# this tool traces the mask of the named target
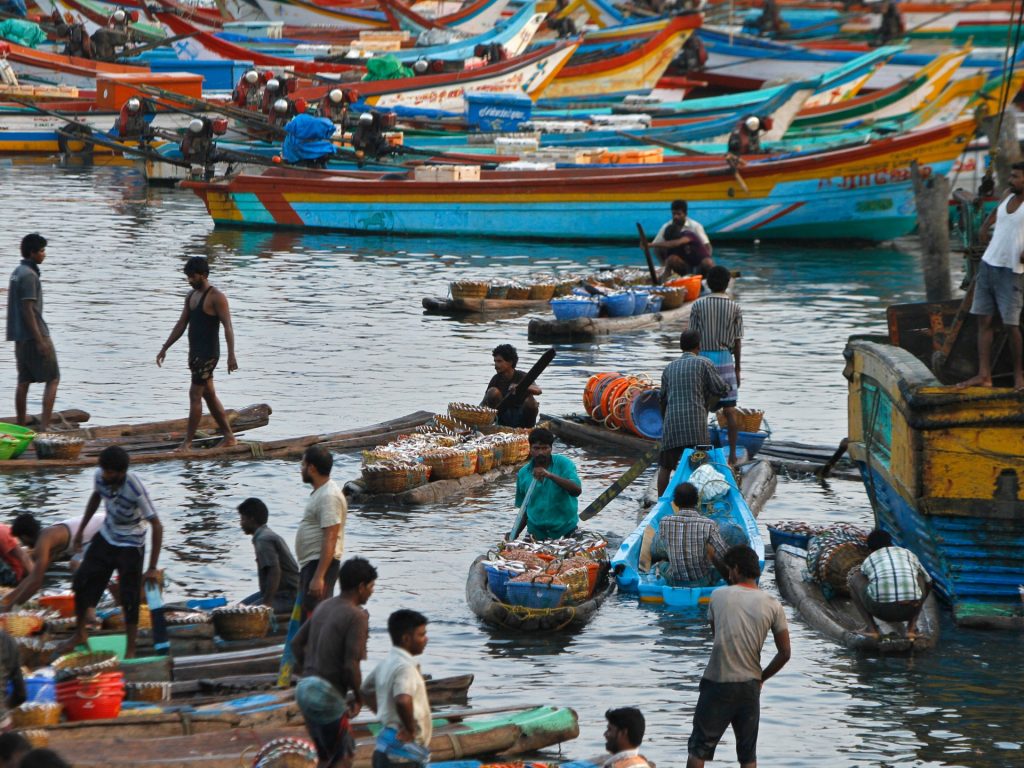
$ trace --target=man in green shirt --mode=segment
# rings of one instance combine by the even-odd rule
[[[548,429],[540,427],[532,430],[529,436],[531,460],[518,472],[515,505],[525,511],[524,520],[511,538],[516,538],[521,532],[524,524],[533,539],[543,540],[562,538],[573,533],[578,525],[578,498],[581,493],[581,486],[575,465],[568,457],[551,454],[555,436]]]

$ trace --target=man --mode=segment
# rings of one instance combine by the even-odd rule
[[[711,258],[712,248],[710,241],[701,224],[688,217],[688,203],[684,200],[676,200],[671,203],[671,220],[663,225],[651,243],[663,264],[664,268],[659,280],[662,284],[671,273],[685,276],[695,273],[705,274],[714,264]]]
[[[515,392],[517,385],[524,379],[525,373],[516,369],[518,362],[518,353],[514,346],[507,344],[500,344],[492,352],[494,368],[496,372],[489,382],[481,404],[496,409],[508,394]],[[497,421],[498,425],[520,428],[532,428],[536,423],[539,407],[536,397],[542,394],[542,389],[535,384],[528,386],[529,393],[523,402],[516,406],[507,406],[498,410]]]
[[[0,586],[13,587],[21,583],[25,576],[32,568],[32,560],[20,545],[18,540],[11,532],[11,527],[5,524],[0,524]]]
[[[372,670],[361,686],[362,700],[378,714],[382,728],[372,758],[372,768],[389,768],[393,766],[407,766],[411,768],[422,768],[429,760],[429,747],[432,734],[432,718],[424,680],[415,659],[424,652],[427,642],[427,618],[414,610],[400,609],[389,615],[388,631],[393,644],[388,658]]]
[[[676,487],[673,497],[674,515],[661,518],[656,535],[650,525],[645,533],[641,553],[641,562],[660,559],[666,563],[658,570],[669,583],[675,586],[711,586],[727,575],[722,559],[728,549],[716,523],[697,512],[699,496],[696,486],[685,481]],[[644,558],[646,546],[651,539],[649,557]]]
[[[915,639],[917,621],[931,588],[931,579],[916,556],[907,549],[893,546],[890,533],[876,528],[869,534],[867,542],[870,553],[859,569],[853,569],[847,578],[854,604],[870,628],[869,634],[875,637],[881,635],[875,618],[892,623],[906,622],[904,636],[909,640]]]
[[[605,748],[611,755],[607,760],[597,763],[602,768],[649,768],[650,763],[638,753],[645,731],[645,719],[639,709],[631,707],[606,710],[607,727],[604,735],[606,742]]]
[[[158,563],[162,542],[163,529],[147,492],[139,477],[129,470],[129,455],[120,446],[109,446],[99,454],[99,466],[94,477],[94,489],[88,501],[82,523],[74,535],[72,543],[73,552],[81,552],[85,533],[102,500],[107,510],[103,525],[91,543],[73,580],[73,590],[75,594],[76,630],[68,648],[87,643],[87,613],[96,607],[114,571],[118,572],[120,598],[127,638],[125,658],[134,658],[143,580],[156,583],[159,579]],[[151,527],[151,549],[148,568],[143,575],[146,523]]]
[[[301,479],[314,488],[308,500],[296,534],[295,552],[300,568],[300,593],[303,597],[303,621],[307,619],[319,603],[333,594],[344,546],[344,529],[347,513],[347,503],[342,491],[330,477],[334,459],[329,450],[320,446],[312,446],[306,449],[301,465]]]
[[[738,303],[726,295],[731,278],[729,270],[722,266],[715,266],[710,271],[706,281],[712,293],[699,299],[693,304],[689,321],[689,328],[700,333],[700,355],[710,360],[721,378],[729,387],[729,391],[718,403],[718,408],[724,409],[728,427],[730,466],[737,463],[736,447],[738,434],[738,417],[736,410],[740,380],[741,345],[743,332],[742,313]]]
[[[299,589],[299,567],[283,539],[267,525],[269,512],[264,502],[257,498],[248,498],[238,506],[237,511],[240,517],[240,525],[244,533],[251,536],[255,553],[260,591],[242,600],[245,605],[266,605],[271,607],[275,613],[291,613]]]
[[[707,424],[709,411],[714,409],[720,399],[728,394],[730,388],[723,380],[710,360],[700,356],[700,333],[692,328],[681,333],[679,341],[682,356],[668,365],[661,376],[660,405],[664,423],[657,485],[659,498],[663,495],[684,451],[689,448],[708,444]]]
[[[368,614],[364,607],[373,593],[377,576],[377,570],[364,558],[354,557],[344,562],[339,571],[341,595],[324,601],[309,620],[303,624],[293,642],[297,670],[304,676],[297,686],[296,696],[320,759],[319,768],[349,768],[353,762],[355,746],[349,727],[350,719],[358,714],[362,705],[360,689],[362,682],[360,664],[366,657],[368,634]]]
[[[529,435],[530,452],[531,460],[518,471],[515,504],[523,513],[523,519],[512,537],[516,539],[525,526],[533,539],[542,540],[565,538],[575,532],[579,522],[578,511],[578,499],[582,490],[575,465],[568,457],[552,454],[554,434],[543,427],[533,429]]]
[[[209,265],[205,258],[194,256],[185,263],[184,271],[191,290],[185,300],[183,312],[156,358],[157,365],[161,367],[168,350],[188,328],[189,355],[188,362],[191,373],[191,384],[189,392],[190,407],[186,434],[180,450],[189,451],[202,415],[202,400],[206,401],[209,410],[223,434],[222,446],[236,445],[236,441],[223,406],[214,389],[213,374],[220,357],[219,332],[222,323],[228,351],[228,374],[238,369],[235,355],[233,330],[227,298],[224,293],[208,283]]]
[[[18,731],[9,731],[0,735],[0,768],[17,768],[25,754],[33,749],[32,744]]]
[[[973,386],[992,387],[992,371],[993,315],[998,311],[1010,345],[1015,391],[1024,391],[1024,370],[1022,366],[1022,337],[1020,329],[1021,312],[1024,305],[1024,296],[1021,277],[1024,272],[1024,212],[1020,209],[1024,200],[1024,162],[1013,163],[1009,179],[1011,193],[985,221],[981,230],[981,238],[986,237],[991,229],[991,239],[982,257],[975,285],[971,314],[978,316],[978,349],[979,363],[977,375],[957,385],[958,389]]]
[[[688,744],[687,768],[703,768],[705,761],[713,759],[716,748],[726,729],[732,724],[736,742],[737,758],[742,768],[756,768],[756,745],[759,725],[760,695],[763,684],[780,670],[790,659],[790,640],[784,612],[779,602],[759,589],[757,583],[760,573],[758,556],[749,546],[741,545],[730,549],[723,558],[729,574],[730,585],[716,590],[711,595],[708,614],[714,639],[712,653],[699,686],[700,692],[693,719],[693,728]],[[778,652],[763,670],[760,666],[761,650],[770,629]]]
[[[7,340],[15,342],[15,354],[18,378],[15,399],[16,417],[19,425],[27,425],[27,398],[29,386],[33,383],[45,383],[38,431],[45,432],[49,427],[60,377],[56,353],[47,324],[43,318],[43,297],[39,267],[46,258],[47,240],[36,232],[23,237],[20,247],[22,260],[12,273],[9,284],[7,311]]]
[[[84,517],[70,518],[43,529],[37,519],[30,513],[23,513],[17,517],[11,527],[11,533],[27,547],[32,548],[32,564],[27,576],[15,589],[0,599],[0,610],[9,611],[13,606],[27,602],[42,586],[46,572],[52,563],[58,560],[69,559],[73,553],[72,543],[75,535],[81,527]],[[82,541],[84,546],[88,546],[103,525],[106,516],[103,511],[94,515],[83,532]]]

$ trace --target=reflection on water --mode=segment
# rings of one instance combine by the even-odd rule
[[[216,380],[229,407],[265,401],[273,406],[272,423],[257,436],[267,439],[345,429],[481,396],[495,344],[510,341],[530,363],[545,347],[526,342],[527,315],[486,322],[425,316],[420,298],[444,295],[448,281],[482,274],[515,278],[540,269],[563,272],[644,262],[638,248],[429,238],[415,239],[213,229],[198,198],[177,189],[148,189],[130,166],[67,167],[14,163],[0,165],[0,184],[9,226],[0,237],[12,268],[21,234],[38,229],[51,240],[44,275],[47,315],[62,360],[59,406],[85,408],[101,424],[184,416],[188,399],[184,342],[173,348],[162,370],[152,360],[179,314],[187,288],[180,270],[186,257],[199,253],[212,259],[212,280],[229,295],[235,321],[240,372]],[[370,557],[381,573],[371,604],[371,664],[386,654],[385,617],[398,606],[419,607],[432,619],[424,669],[434,674],[475,673],[472,705],[552,703],[574,706],[581,716],[582,737],[562,751],[575,759],[602,751],[605,708],[628,704],[641,705],[649,720],[646,752],[663,766],[682,765],[699,680],[712,645],[705,619],[641,606],[631,596],[611,596],[591,624],[575,636],[520,637],[484,629],[464,604],[467,565],[506,532],[512,520],[513,478],[507,478],[468,497],[412,509],[352,509],[346,532],[346,551]],[[934,653],[913,659],[864,659],[816,635],[788,608],[795,658],[764,690],[760,751],[765,766],[877,766],[1022,765],[1020,637],[957,630],[947,622],[942,646]],[[736,287],[745,315],[743,403],[765,409],[778,438],[833,446],[847,433],[841,351],[848,333],[883,330],[885,305],[921,297],[918,260],[912,252],[890,248],[834,250],[773,246],[721,246],[716,258],[744,275]],[[173,580],[172,599],[220,590],[237,597],[254,591],[252,544],[239,530],[235,506],[255,494],[269,504],[272,526],[290,541],[307,494],[295,461],[240,461],[231,463],[167,463],[140,468],[167,529],[163,562]],[[558,356],[541,380],[543,409],[555,413],[579,411],[584,381],[596,371],[649,372],[655,377],[677,354],[675,329],[631,334],[590,344],[558,345]],[[860,483],[785,476],[761,520],[869,521],[869,507]],[[81,512],[91,487],[92,470],[0,475],[4,517],[31,508],[50,520]],[[613,453],[566,448],[583,477],[585,505],[631,463]],[[588,525],[616,543],[633,529],[647,474]],[[338,455],[333,476],[342,481],[358,474],[359,456]],[[1,347],[0,372],[13,390],[12,349]],[[720,747],[719,761],[730,763],[735,745],[730,734]],[[777,595],[769,563],[763,587]]]

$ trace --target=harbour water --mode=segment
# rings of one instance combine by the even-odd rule
[[[180,189],[150,189],[131,165],[67,167],[46,163],[0,164],[0,192],[6,220],[0,246],[13,270],[22,234],[38,230],[50,240],[43,275],[46,313],[63,370],[57,406],[85,408],[99,424],[185,416],[187,405],[186,341],[173,347],[163,368],[155,366],[156,354],[180,312],[187,287],[180,267],[191,254],[210,257],[212,281],[230,296],[240,371],[217,370],[217,390],[229,408],[264,401],[274,408],[270,426],[251,436],[268,439],[365,426],[419,409],[443,410],[453,400],[478,401],[491,372],[489,351],[498,343],[513,342],[527,367],[546,347],[527,343],[525,316],[485,322],[424,316],[420,297],[444,294],[449,280],[485,275],[514,277],[540,271],[588,271],[599,265],[642,265],[639,249],[587,243],[584,235],[573,245],[214,230],[199,199]],[[581,737],[560,750],[563,757],[579,758],[602,753],[605,709],[630,704],[642,707],[649,727],[643,751],[661,766],[682,766],[699,679],[712,644],[706,619],[639,606],[633,597],[613,596],[586,630],[570,637],[520,637],[483,628],[464,603],[467,565],[511,525],[513,487],[510,479],[464,498],[413,509],[353,508],[348,518],[345,553],[365,555],[381,573],[371,604],[371,665],[387,654],[386,616],[397,607],[417,607],[432,620],[422,669],[436,675],[473,672],[472,706],[551,703],[575,707],[580,715]],[[956,629],[946,615],[940,648],[917,659],[861,657],[818,636],[787,606],[794,660],[763,689],[759,758],[761,766],[1023,766],[1021,636]],[[777,438],[833,446],[847,433],[842,348],[848,334],[883,330],[886,305],[922,298],[919,261],[909,245],[846,249],[749,245],[717,248],[716,260],[742,272],[736,290],[745,318],[741,404],[763,408]],[[271,509],[271,526],[291,541],[307,493],[296,462],[250,460],[226,463],[168,462],[139,468],[165,524],[165,553],[170,600],[219,591],[238,598],[256,589],[251,544],[238,528],[235,506],[248,495],[261,496]],[[585,379],[598,371],[649,372],[654,378],[678,353],[676,331],[631,333],[595,344],[558,345],[558,357],[540,380],[545,413],[579,412]],[[870,524],[870,509],[860,482],[783,476],[760,522],[789,519]],[[91,486],[92,470],[50,471],[0,475],[2,518],[30,509],[49,521],[81,513]],[[585,505],[630,464],[628,457],[561,446],[579,465]],[[614,544],[634,527],[646,475],[590,523]],[[0,347],[0,398],[12,405],[15,376],[12,345]],[[337,455],[334,476],[341,483],[358,475],[359,455]],[[718,764],[734,763],[734,741],[729,733],[719,748]],[[777,596],[770,562],[761,585]],[[39,387],[33,388],[29,408],[38,410]]]

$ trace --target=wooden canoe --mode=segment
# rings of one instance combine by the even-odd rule
[[[400,493],[390,494],[369,494],[361,480],[352,480],[345,484],[344,491],[350,502],[356,504],[419,505],[436,502],[454,496],[464,494],[517,472],[521,465],[500,465],[482,474],[474,474],[459,478],[436,480]]]
[[[50,430],[55,431],[61,431],[78,428],[80,424],[89,421],[91,415],[87,412],[79,409],[64,409],[52,413]],[[38,430],[41,414],[27,415],[27,427]],[[0,417],[0,423],[17,424],[17,416]]]
[[[159,450],[142,450],[132,455],[132,464],[180,460],[216,460],[273,458],[278,459],[299,458],[308,446],[322,445],[338,452],[350,451],[370,447],[394,438],[430,420],[432,414],[425,411],[417,411],[406,416],[364,427],[331,433],[316,434],[270,441],[244,440],[233,446],[219,446],[196,449],[189,452],[175,452],[172,445],[165,445]],[[0,462],[0,470],[54,467],[93,466],[96,458],[84,456],[74,461],[52,460],[27,460],[23,458]]]
[[[820,584],[805,578],[807,551],[785,543],[775,553],[775,577],[780,592],[784,598],[796,607],[804,621],[817,630],[850,649],[883,654],[911,653],[932,648],[939,640],[939,607],[934,590],[928,597],[918,620],[918,635],[912,642],[904,638],[900,627],[877,620],[883,637],[875,638],[863,633],[864,623],[850,597],[835,596],[828,600],[823,593]]]
[[[533,633],[537,632],[574,631],[585,625],[614,590],[616,582],[609,578],[607,567],[602,569],[594,595],[582,603],[547,609],[526,608],[503,603],[489,590],[484,566],[485,556],[479,556],[470,566],[466,586],[466,600],[471,610],[487,624],[509,630]]]
[[[48,732],[50,747],[70,758],[73,766],[127,766],[151,768],[234,768],[249,763],[260,746],[275,738],[287,737],[308,739],[305,727],[235,728],[229,731],[142,739],[123,737],[67,740],[62,733]],[[437,761],[486,755],[515,755],[538,750],[573,739],[579,734],[577,714],[571,709],[551,707],[526,707],[506,714],[476,717],[471,713],[458,713],[441,722],[436,722],[430,746],[432,760]],[[370,736],[357,739],[354,765],[358,768],[370,768],[376,740]],[[356,721],[357,730],[368,721]]]
[[[568,320],[541,318],[531,320],[528,327],[528,337],[530,341],[585,341],[617,333],[682,324],[689,319],[692,303],[691,301],[675,309],[622,317],[579,318]]]
[[[464,299],[424,297],[421,303],[427,314],[454,315],[507,313],[546,310],[549,306],[549,300],[478,299],[470,300]]]

